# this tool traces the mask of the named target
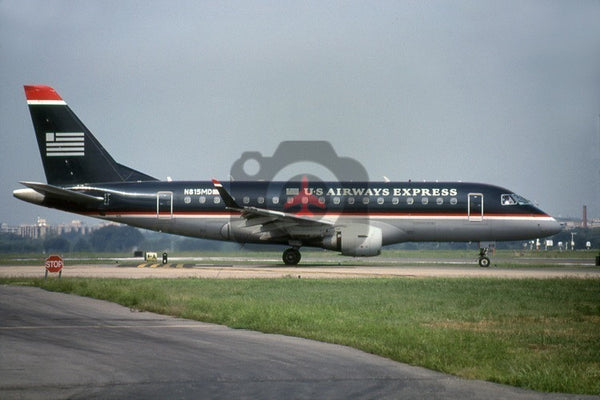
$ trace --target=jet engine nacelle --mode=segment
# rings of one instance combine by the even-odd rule
[[[381,229],[364,224],[353,224],[342,227],[338,227],[332,235],[326,236],[323,240],[322,246],[327,249],[331,250],[340,251],[342,255],[351,256],[376,256],[380,254],[382,245],[382,233]]]

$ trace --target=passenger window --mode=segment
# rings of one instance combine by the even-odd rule
[[[336,205],[340,204],[340,198],[338,197],[334,197],[333,199],[333,203]]]
[[[265,197],[260,196],[259,198],[258,196],[257,202],[258,200],[258,204],[264,204],[265,199],[263,198]]]
[[[200,196],[199,199],[200,204],[204,204],[206,201],[206,197],[204,196]]]
[[[272,203],[274,204],[278,204],[279,202],[279,198],[276,196],[275,195],[272,199]]]
[[[221,200],[221,198],[217,196],[215,196],[214,199],[214,204],[219,204]]]
[[[370,204],[369,203],[370,200],[369,197],[364,197],[362,201],[364,205]]]
[[[408,197],[407,200],[407,204],[409,205],[413,205],[414,203],[414,199],[412,197]]]
[[[380,206],[381,205],[384,203],[384,199],[381,197],[380,196],[377,200],[377,202]]]
[[[452,205],[456,205],[457,203],[457,198],[454,197],[450,199],[450,204]]]
[[[399,199],[396,197],[395,196],[392,200],[392,204],[394,205],[398,205],[399,203]]]
[[[349,205],[353,205],[355,203],[355,199],[353,197],[349,197],[347,200],[347,202]]]
[[[251,199],[247,196],[246,195],[243,199],[243,203],[245,204],[249,204],[250,200]]]
[[[443,198],[440,197],[436,199],[436,204],[438,205],[442,205],[444,201]]]
[[[423,205],[427,205],[429,201],[428,197],[423,197],[421,200],[421,201]]]

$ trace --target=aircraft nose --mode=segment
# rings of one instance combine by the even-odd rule
[[[541,224],[541,229],[543,236],[551,236],[559,233],[562,231],[563,227],[556,219],[552,218],[551,219]]]

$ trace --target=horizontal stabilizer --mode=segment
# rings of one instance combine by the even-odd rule
[[[41,194],[46,198],[52,198],[66,200],[82,204],[96,204],[99,202],[105,200],[101,197],[93,196],[81,193],[76,191],[42,183],[21,181],[20,183],[32,189]]]

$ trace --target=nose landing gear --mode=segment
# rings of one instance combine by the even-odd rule
[[[490,258],[488,257],[488,253],[490,248],[494,248],[495,250],[495,242],[480,242],[479,245],[479,252],[478,263],[480,267],[484,267],[485,268],[490,266]]]
[[[490,259],[491,258],[487,257],[488,248],[480,248],[480,250],[478,262],[480,267],[489,267],[490,263]]]

